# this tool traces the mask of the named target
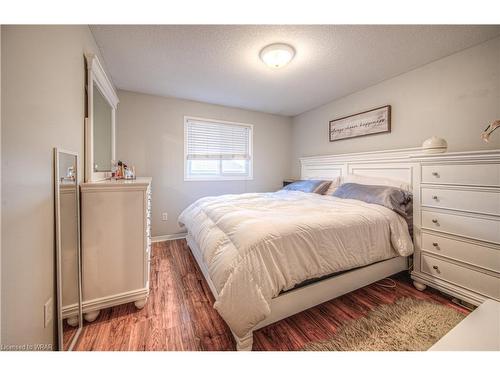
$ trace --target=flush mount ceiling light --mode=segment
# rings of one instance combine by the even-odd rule
[[[280,68],[286,65],[291,61],[295,54],[293,47],[287,44],[280,43],[276,43],[267,46],[262,49],[260,53],[260,57],[263,62],[267,65],[272,68]]]

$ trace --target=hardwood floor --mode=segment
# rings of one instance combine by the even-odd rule
[[[75,350],[213,350],[235,350],[235,344],[229,328],[213,308],[214,299],[184,239],[153,244],[151,266],[150,297],[145,307],[138,311],[132,303],[103,310],[97,320],[92,323],[85,323],[83,331]],[[326,339],[334,334],[342,324],[365,315],[377,305],[393,303],[398,298],[407,296],[422,299],[432,300],[448,305],[464,313],[468,311],[453,304],[438,292],[430,289],[420,293],[413,287],[407,274],[399,274],[392,278],[396,283],[396,288],[386,288],[376,283],[347,294],[273,324],[254,333],[254,343],[253,350],[298,350],[311,341]]]

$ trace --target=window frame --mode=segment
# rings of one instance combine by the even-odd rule
[[[183,165],[184,171],[184,181],[238,181],[253,180],[253,131],[254,125],[252,124],[238,122],[191,116],[184,116],[184,161]],[[215,176],[204,175],[198,176],[194,176],[188,173],[188,161],[187,157],[188,141],[187,125],[189,120],[210,122],[214,123],[241,126],[250,128],[249,137],[249,151],[250,157],[248,161],[248,174],[243,175],[235,174],[222,174],[222,160],[219,160],[220,166],[220,174]],[[210,161],[214,159],[206,159]]]

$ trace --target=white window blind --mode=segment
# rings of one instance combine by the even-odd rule
[[[212,122],[194,119],[187,119],[186,125],[187,147],[187,160],[194,160],[206,159],[215,160],[250,160],[250,135],[251,127],[244,125]]]
[[[205,119],[185,117],[185,180],[219,180],[252,179],[252,125]]]

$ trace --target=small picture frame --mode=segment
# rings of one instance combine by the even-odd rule
[[[366,111],[343,117],[329,121],[329,142],[368,135],[391,132],[391,105],[387,105]]]

